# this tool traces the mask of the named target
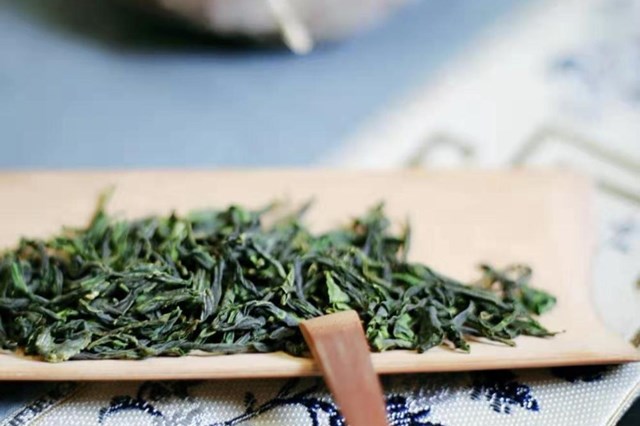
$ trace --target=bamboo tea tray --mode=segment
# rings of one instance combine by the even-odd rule
[[[517,261],[533,266],[533,285],[552,292],[559,299],[556,308],[540,319],[550,330],[565,331],[550,339],[518,337],[516,347],[484,342],[472,342],[471,353],[465,354],[440,347],[423,354],[401,351],[371,354],[374,367],[378,373],[429,372],[618,363],[639,360],[638,352],[621,338],[604,328],[591,303],[591,261],[595,247],[590,182],[574,174],[544,171],[462,172],[429,173],[416,171],[384,172],[274,170],[270,171],[216,171],[50,172],[0,173],[0,247],[14,246],[20,236],[43,237],[57,231],[64,225],[84,226],[94,210],[98,194],[112,185],[117,189],[108,210],[129,217],[215,206],[223,207],[233,202],[258,207],[276,198],[283,198],[298,204],[313,197],[316,202],[306,219],[315,230],[342,224],[380,200],[386,201],[388,214],[400,222],[408,218],[413,226],[411,257],[454,277],[465,280],[478,276],[476,265],[485,261],[500,267]],[[0,380],[123,380],[274,377],[317,375],[319,371],[311,360],[278,353],[157,358],[138,361],[115,360],[75,361],[51,364],[8,353],[0,353]]]

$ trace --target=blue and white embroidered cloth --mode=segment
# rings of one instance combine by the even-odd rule
[[[117,426],[146,425],[152,426],[259,425],[345,425],[320,379],[306,379],[181,382],[148,382],[83,384],[75,383],[59,383],[34,402],[11,415],[1,425],[45,424],[53,426],[94,425]],[[628,396],[635,392],[640,374],[640,364],[612,367],[602,366],[559,368],[547,370],[513,371],[393,376],[383,378],[390,423],[395,426],[460,425],[465,424],[500,425],[614,425]]]

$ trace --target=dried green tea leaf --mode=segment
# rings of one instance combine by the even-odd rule
[[[531,269],[518,265],[499,270],[483,265],[483,275],[476,286],[464,285],[423,265],[408,262],[409,226],[399,236],[392,233],[382,205],[376,206],[344,228],[314,235],[301,220],[309,205],[266,226],[263,219],[274,205],[254,212],[235,205],[220,211],[200,211],[184,216],[150,217],[131,221],[117,220],[104,211],[108,196],[102,197],[90,224],[84,229],[67,230],[48,240],[21,240],[17,248],[0,255],[0,347],[13,350],[20,348],[51,363],[70,359],[143,358],[153,356],[180,356],[195,350],[219,353],[284,351],[298,355],[308,351],[297,325],[303,320],[340,310],[355,309],[363,321],[372,350],[412,349],[422,352],[445,342],[463,351],[470,350],[465,337],[478,336],[511,345],[515,337],[522,334],[541,337],[552,336],[533,316],[549,310],[555,303],[553,296],[529,286]]]

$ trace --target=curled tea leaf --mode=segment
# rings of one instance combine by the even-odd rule
[[[200,211],[183,217],[175,214],[127,221],[111,218],[104,209],[107,197],[102,197],[90,224],[84,229],[67,229],[49,240],[22,240],[17,247],[0,257],[0,346],[14,350],[19,348],[52,363],[72,359],[143,358],[153,356],[180,356],[196,350],[217,353],[266,352],[282,350],[299,356],[308,350],[297,325],[303,320],[349,308],[358,311],[373,350],[411,349],[423,352],[444,342],[466,352],[469,348],[466,337],[473,335],[511,345],[517,335],[552,336],[533,316],[549,310],[555,303],[553,296],[529,286],[532,270],[519,264],[499,270],[483,265],[483,276],[475,287],[463,284],[424,265],[406,261],[410,236],[408,225],[399,236],[392,233],[382,205],[378,205],[345,227],[318,234],[312,233],[301,220],[309,205],[264,225],[275,204],[255,212],[236,205],[220,211]]]

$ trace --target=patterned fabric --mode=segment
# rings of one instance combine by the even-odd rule
[[[286,380],[255,380],[182,382],[80,383],[60,383],[47,393],[0,423],[4,426],[43,424],[55,426],[92,425],[118,426],[143,425],[157,426],[312,425],[341,426],[344,422],[321,380],[317,378]],[[616,409],[627,394],[634,392],[640,372],[640,364],[621,366],[601,366],[557,368],[546,370],[497,371],[445,374],[399,375],[383,378],[390,424],[394,426],[420,426],[478,424],[505,425],[606,425],[614,422]]]

